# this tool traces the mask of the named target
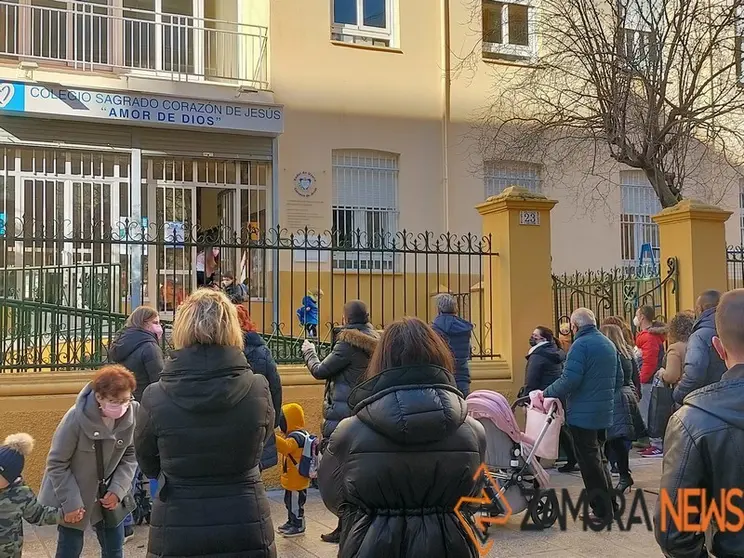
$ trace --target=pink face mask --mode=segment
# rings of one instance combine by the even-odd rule
[[[125,415],[129,407],[129,403],[123,404],[117,403],[105,402],[101,407],[103,415],[108,418],[115,419],[119,419]]]
[[[148,329],[151,332],[159,339],[162,338],[163,332],[163,328],[161,327],[163,326],[158,323],[152,323],[154,324],[149,324]]]

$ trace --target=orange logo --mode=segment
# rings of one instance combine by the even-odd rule
[[[490,541],[487,532],[489,525],[504,525],[509,519],[512,514],[512,510],[506,498],[501,494],[500,487],[496,479],[490,474],[487,466],[483,463],[472,478],[477,481],[482,477],[486,480],[486,486],[482,489],[481,497],[461,497],[454,510],[460,522],[478,550],[480,556],[485,556],[491,549],[494,541]],[[482,516],[479,509],[474,513],[467,508],[474,506],[487,506],[499,503],[505,512],[495,517]],[[488,494],[486,487],[491,489],[492,495]]]

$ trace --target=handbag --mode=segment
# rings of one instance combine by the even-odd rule
[[[100,499],[104,497],[108,491],[108,484],[105,479],[105,472],[103,461],[103,449],[101,440],[94,440],[98,481],[98,496],[99,500],[98,504],[100,508],[105,529],[106,528],[117,528],[136,508],[136,503],[132,495],[128,493],[119,502],[114,509],[107,509],[100,504]]]
[[[673,395],[674,388],[656,379],[652,387],[651,396],[648,413],[648,434],[650,438],[663,438],[669,420],[674,411],[675,405]]]

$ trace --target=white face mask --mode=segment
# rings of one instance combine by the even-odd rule
[[[633,323],[636,328],[640,327],[640,321],[638,317],[639,316],[635,316],[633,320]]]

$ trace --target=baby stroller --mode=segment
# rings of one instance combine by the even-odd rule
[[[517,407],[527,407],[531,401],[529,397],[518,398],[511,407],[503,395],[493,391],[478,390],[467,396],[468,415],[476,419],[485,429],[487,441],[486,462],[490,475],[497,481],[500,495],[509,505],[514,515],[528,509],[533,524],[539,529],[552,528],[558,517],[558,503],[553,492],[549,488],[549,475],[537,460],[536,453],[551,424],[557,419],[562,421],[562,407],[557,400],[546,400],[550,405],[544,425],[536,438],[532,439],[520,431],[514,412]],[[481,506],[479,512],[486,517],[497,517],[505,514],[506,510],[497,496],[491,483],[486,483],[485,491],[493,503]]]

